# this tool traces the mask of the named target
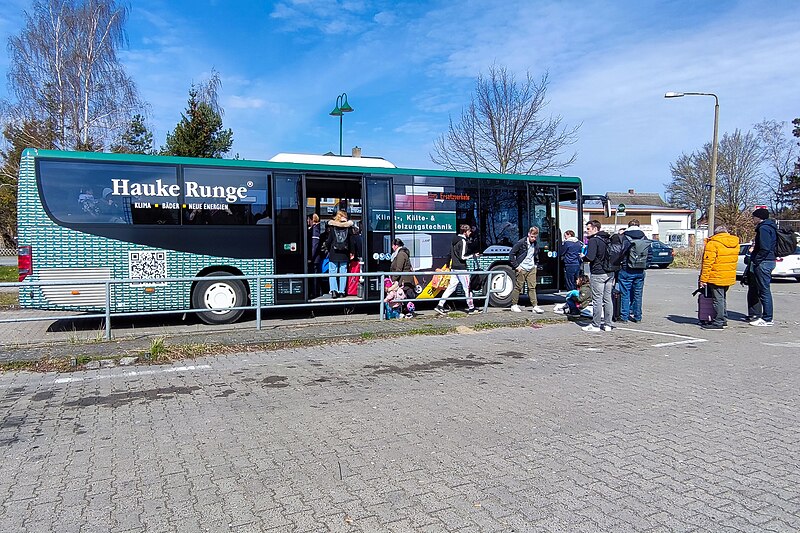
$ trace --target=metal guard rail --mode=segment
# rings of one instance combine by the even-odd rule
[[[0,323],[11,323],[103,318],[105,325],[105,340],[111,340],[111,318],[144,315],[163,315],[181,313],[197,313],[210,312],[208,308],[175,309],[160,311],[111,312],[111,285],[135,283],[139,285],[175,282],[255,280],[255,291],[251,290],[251,305],[223,308],[227,310],[256,310],[256,330],[262,330],[262,288],[266,280],[293,279],[306,279],[340,277],[379,277],[380,300],[328,300],[321,302],[303,302],[283,304],[268,304],[267,308],[289,308],[378,304],[380,321],[386,319],[383,307],[385,295],[384,279],[393,276],[407,276],[410,272],[363,272],[359,273],[337,273],[334,277],[330,273],[308,274],[282,274],[247,276],[210,276],[143,279],[139,278],[21,282],[8,282],[0,283],[0,288],[13,288],[21,290],[32,287],[57,286],[104,285],[105,293],[105,312],[99,313],[5,319],[0,319]],[[501,291],[493,288],[493,282],[496,276],[507,276],[506,272],[498,271],[412,271],[413,275],[427,276],[440,275],[483,275],[488,276],[484,285],[487,289],[483,296],[471,298],[475,300],[483,300],[483,312],[487,312],[490,295]],[[448,300],[460,301],[470,299],[465,296],[461,297],[449,296]],[[426,301],[437,302],[443,299],[439,297],[426,299]],[[402,304],[416,299],[397,299]]]

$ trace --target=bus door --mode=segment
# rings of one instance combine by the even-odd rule
[[[274,263],[274,274],[295,274],[305,272],[305,242],[306,228],[304,215],[301,206],[302,190],[301,176],[292,174],[274,174],[274,234],[273,238],[275,254]],[[274,290],[276,304],[301,302],[305,300],[305,286],[303,278],[275,279]]]
[[[388,271],[390,267],[391,249],[391,242],[394,237],[393,230],[393,222],[392,181],[390,177],[384,177],[366,176],[364,180],[364,203],[366,210],[364,229],[364,239],[365,248],[364,267],[366,271],[370,272]],[[367,296],[371,299],[378,297],[380,289],[378,278],[369,278]]]
[[[529,226],[535,226],[539,228],[538,244],[539,248],[538,263],[537,290],[555,290],[559,287],[560,270],[557,252],[559,243],[558,206],[555,186],[528,183],[529,207]]]
[[[363,189],[361,176],[350,176],[307,174],[304,185],[304,225],[308,217],[316,215],[319,219],[320,247],[325,241],[329,231],[328,224],[340,209],[345,211],[349,219],[363,231]],[[312,257],[314,249],[313,239],[314,229],[304,233],[304,267],[306,273],[327,273],[327,260],[322,253],[316,260]],[[306,290],[308,301],[322,301],[329,298],[330,287],[328,278],[319,277],[314,279],[309,279]],[[362,237],[362,246],[366,239]],[[362,249],[362,254],[367,253]]]

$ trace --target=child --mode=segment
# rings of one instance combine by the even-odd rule
[[[402,305],[400,301],[404,298],[405,294],[400,289],[398,282],[392,282],[392,280],[387,278],[385,281],[385,288],[384,309],[386,318],[399,318],[402,313]]]
[[[586,274],[579,274],[576,280],[577,290],[569,291],[566,296],[566,302],[563,304],[555,304],[553,311],[559,314],[564,314],[577,315],[586,309],[591,305],[592,295],[589,278]]]

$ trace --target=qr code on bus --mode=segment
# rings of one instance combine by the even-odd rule
[[[167,277],[167,263],[166,252],[162,251],[129,251],[129,279],[155,279]],[[144,284],[132,284],[132,286],[144,286]],[[151,283],[145,284],[151,286],[157,284]],[[166,283],[161,283],[160,286]]]

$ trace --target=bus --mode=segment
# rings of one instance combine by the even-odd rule
[[[483,254],[469,266],[471,270],[501,270],[511,275],[508,257],[509,248],[533,226],[540,228],[537,291],[557,291],[564,283],[557,252],[562,232],[569,228],[582,235],[582,189],[578,177],[511,175],[398,168],[382,158],[281,154],[268,161],[231,160],[27,149],[22,153],[18,197],[18,234],[21,308],[81,311],[105,311],[106,303],[105,285],[45,285],[47,281],[131,279],[150,282],[111,283],[111,313],[199,309],[198,316],[209,325],[235,322],[256,296],[250,280],[258,276],[311,273],[306,217],[315,212],[324,223],[342,208],[363,232],[363,272],[389,271],[392,239],[401,238],[411,252],[415,270],[432,270],[446,264],[450,244],[461,223],[474,227],[473,250]],[[323,301],[327,294],[316,294],[308,277],[269,279],[260,290],[263,306]],[[493,306],[509,306],[513,277],[495,276],[498,292],[490,297]],[[152,282],[162,278],[245,276],[249,279]],[[380,290],[376,277],[370,277],[362,299],[376,298]]]

